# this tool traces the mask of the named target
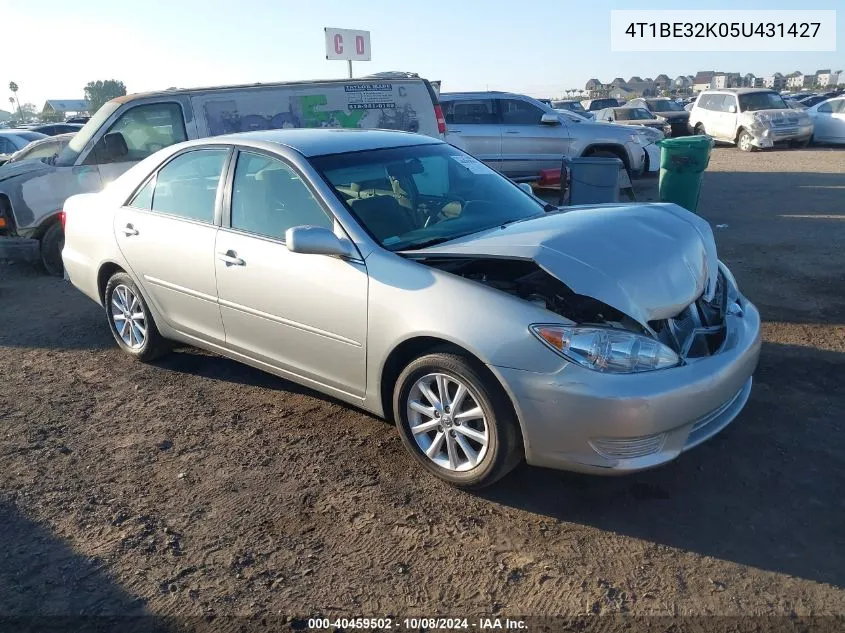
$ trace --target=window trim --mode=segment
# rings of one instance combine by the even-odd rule
[[[133,190],[121,207],[132,211],[150,214],[167,218],[184,221],[204,226],[211,226],[220,227],[223,214],[222,208],[225,190],[226,180],[235,151],[235,147],[229,144],[219,143],[205,145],[186,147],[169,156],[161,163],[137,186]],[[159,172],[177,158],[191,152],[213,150],[222,150],[227,150],[220,176],[218,181],[212,221],[208,222],[151,209],[145,209],[132,206],[132,202],[147,184],[157,179]],[[154,190],[152,202],[154,204]]]
[[[346,237],[346,239],[350,239],[342,225],[322,196],[317,192],[308,178],[300,169],[283,157],[273,152],[258,148],[239,145],[234,145],[226,177],[225,187],[221,202],[221,220],[218,226],[222,230],[239,235],[283,245],[286,245],[285,239],[256,233],[242,229],[232,227],[231,220],[234,180],[238,161],[243,153],[260,155],[280,162],[296,174],[312,196],[317,204],[326,214],[332,225],[332,231],[336,233],[339,227]]]

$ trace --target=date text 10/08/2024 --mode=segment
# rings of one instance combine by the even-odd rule
[[[421,629],[428,630],[470,630],[483,631],[506,630],[527,630],[527,625],[524,620],[494,617],[468,618],[442,618],[430,617],[399,618],[386,617],[382,618],[311,618],[307,620],[307,630],[380,630],[417,631]]]

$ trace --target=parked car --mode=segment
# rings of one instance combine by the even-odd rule
[[[663,464],[720,432],[738,415],[748,399],[761,344],[759,312],[738,290],[731,272],[719,262],[709,222],[673,204],[640,204],[563,210],[544,203],[467,154],[432,137],[389,131],[310,130],[262,131],[180,143],[147,158],[98,194],[75,195],[65,203],[66,240],[63,256],[70,283],[106,309],[107,324],[120,350],[144,362],[166,353],[172,340],[198,346],[277,374],[396,422],[403,443],[421,467],[458,487],[477,488],[497,481],[525,457],[529,464],[603,474],[633,472]],[[481,311],[443,308],[476,305]]]
[[[514,180],[523,181],[535,180],[543,169],[560,168],[562,157],[599,156],[620,158],[633,177],[644,171],[644,142],[642,136],[621,128],[593,123],[573,113],[581,122],[576,124],[572,119],[528,96],[503,92],[466,92],[462,93],[441,93],[441,101],[449,132],[448,139],[460,137],[461,148]]]
[[[555,100],[550,103],[552,107],[557,110],[567,110],[586,118],[590,119],[594,118],[594,113],[586,110],[579,100]]]
[[[598,111],[595,115],[596,121],[601,122],[608,122],[631,127],[645,127],[659,132],[655,140],[671,135],[672,130],[671,126],[665,118],[655,116],[644,108],[632,106],[624,106],[626,107],[608,108]]]
[[[807,109],[807,113],[813,121],[814,126],[812,140],[816,142],[839,144],[845,143],[845,96],[833,98],[815,105]]]
[[[67,119],[64,123],[75,123],[84,124],[88,122],[91,117],[87,115],[81,115],[79,116],[75,116]]]
[[[717,140],[737,144],[742,151],[752,151],[758,148],[772,147],[776,143],[789,143],[795,146],[807,146],[813,133],[813,121],[806,112],[791,109],[777,92],[762,88],[727,89],[707,90],[702,92],[690,114],[690,125],[697,134],[708,134]]]
[[[0,231],[0,255],[3,250],[3,240],[12,237],[24,241],[41,259],[49,273],[62,275],[60,252],[62,231],[58,218],[65,199],[76,193],[98,191],[134,164],[163,148],[181,141],[233,132],[289,127],[378,128],[400,129],[444,139],[446,128],[436,95],[427,80],[397,73],[376,79],[334,80],[170,90],[118,98],[105,104],[65,147],[54,162],[30,161],[0,168],[0,217],[6,218],[7,229]]]
[[[31,131],[38,132],[50,136],[55,136],[60,134],[73,133],[78,132],[83,126],[82,124],[74,123],[47,123],[28,127]]]
[[[784,102],[786,103],[789,108],[797,110],[804,110],[808,107],[792,98],[784,98]]]
[[[599,98],[595,99],[588,99],[580,101],[583,108],[587,111],[594,112],[610,107],[616,107],[620,105],[619,101],[617,99],[609,98]]]
[[[69,133],[54,136],[50,136],[32,142],[16,152],[8,159],[7,163],[14,163],[27,160],[46,158],[51,158],[57,156],[75,134]]]
[[[22,149],[32,142],[45,138],[45,135],[25,129],[16,128],[0,129],[0,165],[4,164],[16,152]]]
[[[654,115],[664,119],[671,125],[671,134],[667,135],[675,137],[689,135],[689,113],[679,104],[672,99],[666,98],[637,98],[628,102],[628,106],[644,108]]]
[[[819,94],[814,94],[812,95],[806,96],[798,100],[798,103],[807,108],[809,108],[828,99],[829,97]]]

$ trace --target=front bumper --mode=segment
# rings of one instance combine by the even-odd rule
[[[742,297],[743,315],[726,315],[727,333],[721,349],[716,355],[691,360],[685,365],[671,369],[627,375],[602,374],[568,362],[553,375],[492,366],[511,396],[521,423],[527,462],[532,465],[599,474],[624,474],[654,467],[665,463],[721,431],[740,413],[750,394],[752,376],[757,364],[761,343],[759,313],[753,305]]]
[[[761,148],[771,148],[776,143],[795,141],[809,141],[813,132],[813,124],[804,126],[764,128],[756,130],[749,130],[752,135],[754,145]]]

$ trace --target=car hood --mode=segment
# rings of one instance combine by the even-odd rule
[[[648,329],[650,321],[673,317],[702,295],[711,300],[715,291],[718,263],[714,238],[708,222],[675,204],[647,204],[576,207],[492,229],[423,249],[412,251],[413,256],[481,256],[532,260],[576,293],[594,298],[626,314]]]
[[[39,172],[46,172],[51,171],[54,167],[38,159],[26,160],[0,166],[0,181],[16,176],[24,174],[35,174]]]

